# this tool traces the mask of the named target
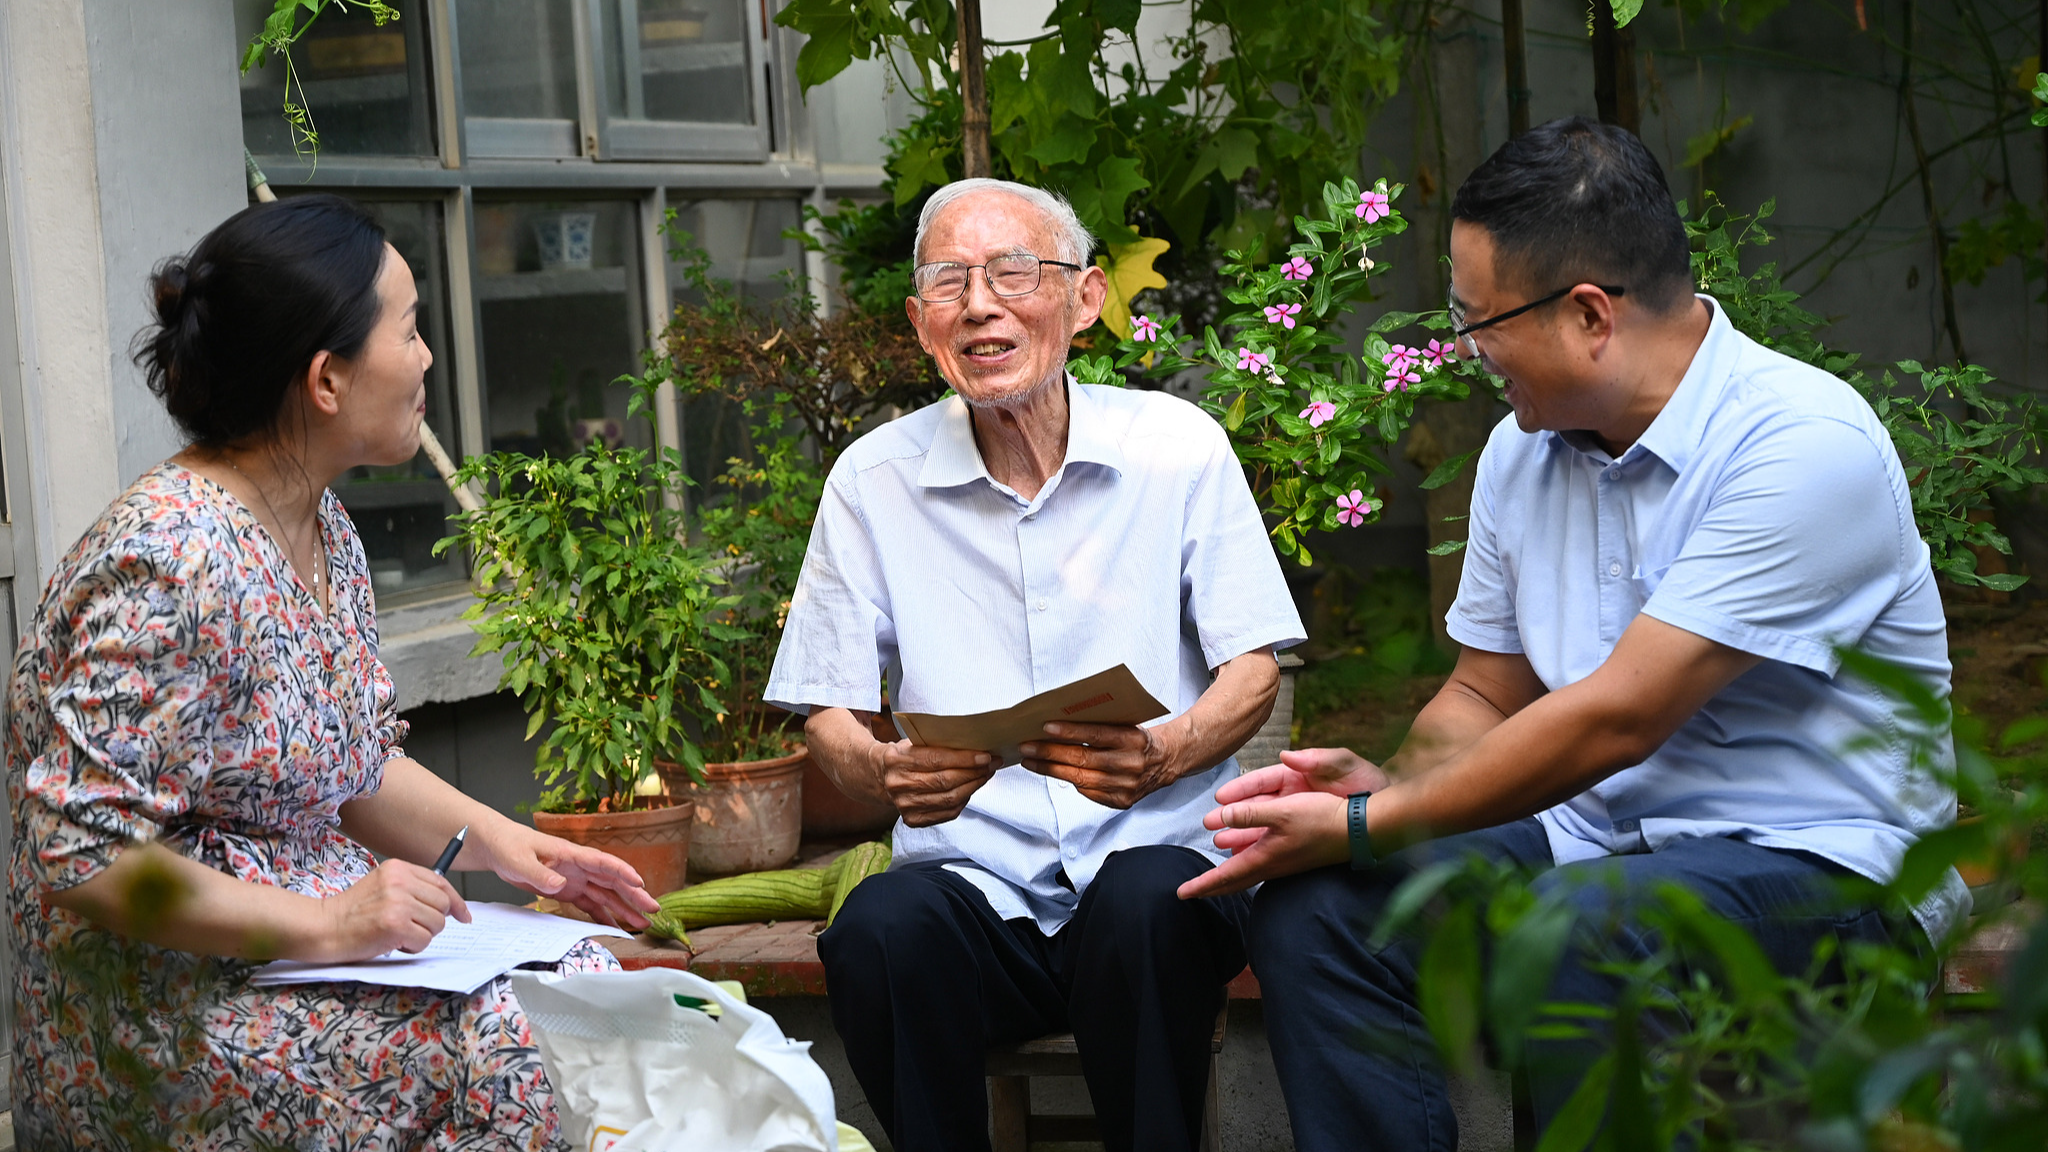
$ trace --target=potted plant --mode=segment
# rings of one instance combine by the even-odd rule
[[[781,301],[762,304],[744,302],[711,275],[709,258],[685,233],[670,232],[677,243],[671,253],[696,301],[678,306],[668,329],[647,361],[647,380],[673,382],[684,397],[721,397],[736,404],[752,445],[746,455],[729,459],[697,513],[696,533],[724,565],[725,592],[733,599],[723,621],[739,632],[719,647],[729,672],[731,709],[706,730],[707,784],[698,790],[699,816],[692,846],[693,866],[705,873],[778,868],[794,855],[800,836],[860,836],[894,824],[894,809],[844,795],[806,756],[793,718],[760,700],[776,653],[826,476],[840,449],[872,418],[933,400],[945,390],[910,334],[859,313],[821,319],[799,280]]]
[[[542,830],[610,851],[634,866],[655,894],[682,887],[695,811],[689,794],[663,787],[663,763],[678,766],[668,776],[700,779],[705,757],[693,734],[710,730],[726,710],[717,693],[730,677],[716,647],[739,637],[739,629],[721,618],[735,602],[718,588],[710,556],[686,541],[679,509],[684,471],[672,449],[616,448],[599,439],[575,454],[541,455],[499,452],[465,461],[458,483],[482,482],[488,495],[479,509],[459,515],[461,533],[436,547],[465,542],[475,553],[480,600],[467,614],[480,636],[473,654],[503,653],[503,686],[518,694],[529,716],[528,738],[552,723],[537,752],[536,773],[547,787],[532,816]],[[629,418],[651,412],[652,386],[642,381],[629,407]]]

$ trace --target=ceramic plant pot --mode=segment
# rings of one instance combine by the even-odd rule
[[[535,826],[540,831],[607,852],[633,867],[641,875],[646,891],[657,896],[683,887],[687,878],[696,813],[695,801],[684,793],[682,799],[657,808],[601,813],[555,813],[536,811],[532,814]]]
[[[788,755],[766,760],[705,765],[706,785],[692,786],[683,767],[659,761],[655,764],[672,794],[687,789],[696,802],[696,821],[689,847],[691,869],[699,875],[726,875],[782,868],[796,858],[802,831],[804,765],[809,757],[802,747]]]

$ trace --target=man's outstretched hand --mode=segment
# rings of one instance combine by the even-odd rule
[[[1178,894],[1184,899],[1230,894],[1274,878],[1342,862],[1349,858],[1348,825],[1345,796],[1361,791],[1377,791],[1387,785],[1388,777],[1374,764],[1345,749],[1284,750],[1281,764],[1263,768],[1227,782],[1215,794],[1220,806],[1205,816],[1204,826],[1216,831],[1216,847],[1233,853],[1230,859],[1179,887]]]

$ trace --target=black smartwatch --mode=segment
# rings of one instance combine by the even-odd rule
[[[1348,796],[1348,817],[1347,821],[1351,868],[1355,871],[1365,871],[1375,866],[1376,860],[1373,854],[1367,830],[1366,809],[1371,792],[1358,792]]]

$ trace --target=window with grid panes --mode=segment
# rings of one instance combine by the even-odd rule
[[[429,156],[435,154],[428,69],[430,54],[424,4],[404,5],[402,18],[379,27],[364,7],[330,5],[294,47],[288,60],[268,54],[241,79],[241,105],[245,146],[255,155],[293,154],[293,131],[283,114],[289,75],[292,101],[309,110],[309,127],[317,130],[319,151],[332,156]],[[247,45],[274,8],[273,0],[234,0],[237,44]]]
[[[459,551],[434,557],[433,544],[453,531],[447,519],[456,509],[450,492],[423,452],[404,465],[354,468],[331,486],[355,524],[363,542],[374,589],[380,601],[461,584],[466,574]],[[412,272],[420,301],[417,321],[421,338],[434,358],[426,374],[426,423],[444,444],[456,444],[456,403],[451,369],[447,270],[441,202],[428,198],[396,199],[354,196],[385,227],[387,239]]]
[[[804,270],[802,247],[783,233],[800,225],[800,202],[789,199],[694,199],[690,189],[669,188],[667,197],[673,215],[668,236],[670,263],[668,274],[672,304],[701,303],[701,294],[688,284],[678,257],[684,245],[701,249],[710,260],[710,277],[727,285],[744,302],[759,304],[783,299]],[[685,459],[698,491],[708,498],[718,491],[713,478],[724,471],[729,458],[746,455],[750,445],[739,404],[722,396],[695,396],[681,401]]]
[[[638,372],[649,323],[641,268],[638,201],[480,197],[475,206],[476,297],[479,305],[487,448],[532,453],[573,453],[595,439],[646,446],[651,442],[644,420],[627,421],[628,387],[614,382],[622,374]]]

